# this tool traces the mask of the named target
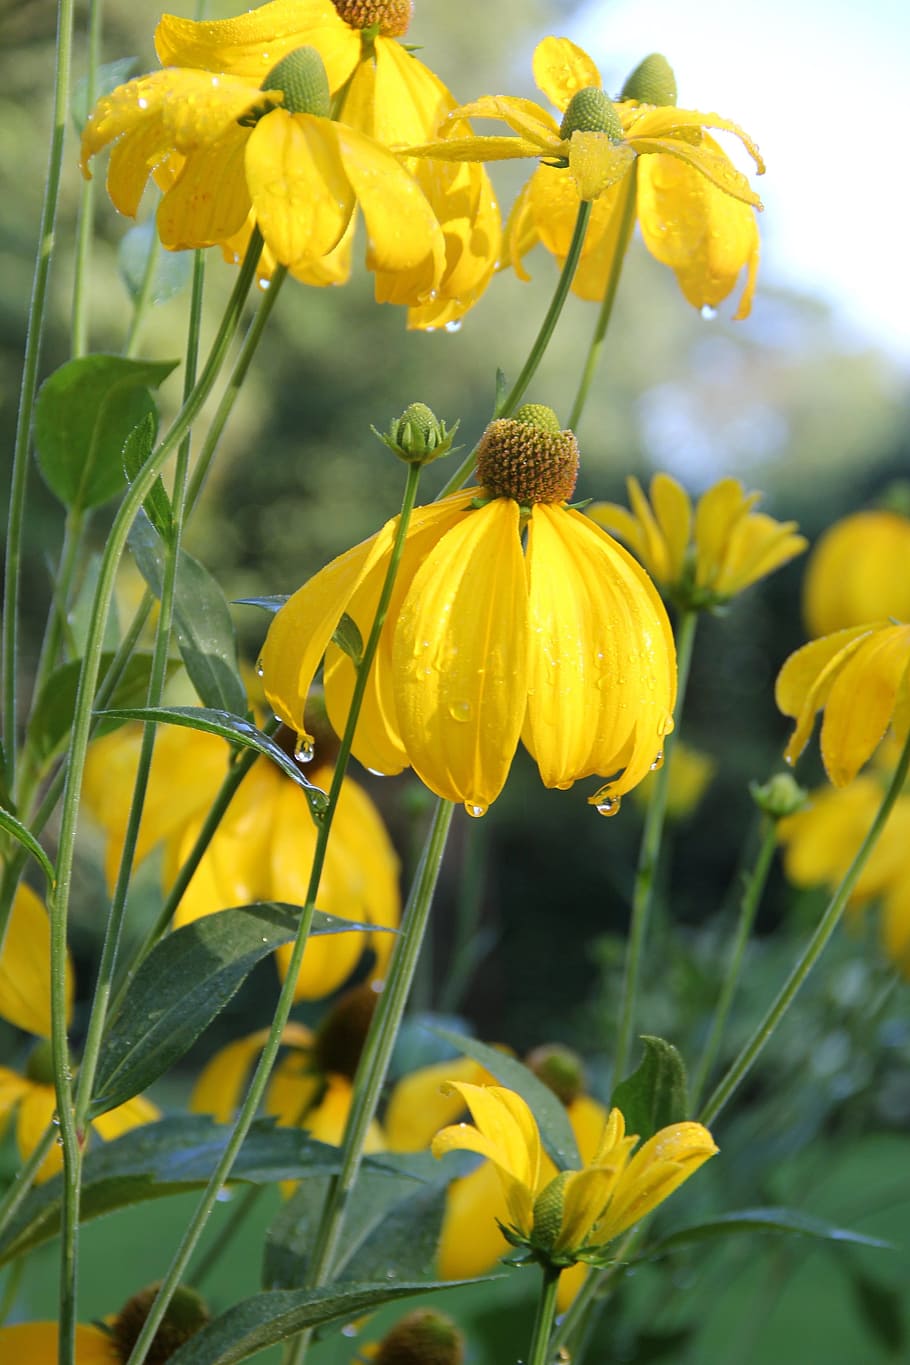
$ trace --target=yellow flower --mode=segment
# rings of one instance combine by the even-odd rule
[[[519,737],[535,758],[545,785],[565,789],[587,775],[622,774],[590,800],[610,810],[651,768],[671,727],[675,692],[675,654],[669,624],[658,595],[631,556],[566,502],[574,484],[577,449],[571,432],[559,432],[554,413],[528,405],[513,420],[493,422],[483,437],[477,469],[484,487],[464,490],[413,512],[388,613],[354,740],[354,753],[369,769],[392,775],[410,764],[429,789],[481,816],[504,786]],[[343,728],[353,690],[354,666],[331,638],[344,612],[367,638],[395,537],[396,519],[371,539],[338,557],[293,595],[273,620],[261,657],[264,689],[275,713],[305,737],[304,704],[322,654],[328,716],[337,732]],[[549,431],[533,424],[548,412]]]
[[[272,68],[261,86],[241,76],[173,66],[133,80],[101,98],[82,132],[82,167],[87,176],[90,158],[113,142],[107,185],[113,203],[124,215],[135,216],[150,173],[164,191],[156,218],[162,245],[172,250],[221,244],[234,251],[255,220],[272,258],[306,281],[327,284],[325,262],[353,230],[355,208],[360,205],[368,230],[368,267],[376,272],[378,300],[420,306],[437,290],[445,267],[445,245],[439,223],[416,180],[393,154],[373,138],[329,117],[329,90],[317,52],[301,47]]]
[[[625,541],[665,592],[685,606],[703,608],[721,604],[802,552],[809,542],[796,532],[796,522],[780,522],[753,509],[761,494],[745,492],[739,480],[725,477],[700,496],[694,513],[689,495],[669,474],[657,473],[650,482],[650,504],[636,478],[626,479],[631,510],[606,501],[592,504],[587,511],[594,520]]]
[[[165,14],[156,30],[156,49],[162,64],[225,73],[260,85],[273,65],[301,46],[312,45],[325,63],[330,92],[336,99],[339,120],[387,147],[398,147],[433,137],[441,121],[455,109],[457,103],[438,77],[398,40],[406,34],[412,6],[404,0],[336,0],[276,0],[231,20],[196,22]],[[457,322],[485,290],[499,258],[501,231],[498,207],[487,174],[480,165],[442,167],[409,160],[408,165],[441,225],[445,243],[445,264],[432,294],[409,309],[408,327],[433,328]],[[307,284],[344,283],[349,274],[351,238],[349,233],[316,271],[301,273]],[[378,270],[377,285],[382,298],[389,287]],[[232,244],[240,252],[245,244],[243,236]]]
[[[899,743],[903,744],[910,728],[910,626],[884,622],[842,630],[808,643],[787,658],[776,680],[776,699],[779,709],[797,722],[784,756],[792,764],[799,757],[810,735],[817,710],[825,710],[821,731],[821,755],[828,777],[835,786],[843,786],[854,778],[884,737],[890,723]]]
[[[757,271],[759,242],[754,210],[761,207],[758,197],[706,129],[730,131],[742,141],[762,174],[764,167],[754,143],[736,124],[714,115],[676,109],[673,75],[663,57],[651,57],[630,77],[621,100],[614,106],[602,92],[600,74],[589,56],[568,39],[549,37],[536,48],[533,65],[536,84],[564,117],[559,125],[547,111],[529,100],[489,95],[455,110],[441,127],[443,138],[408,151],[446,160],[494,160],[533,156],[543,161],[517,199],[506,230],[510,260],[520,277],[526,279],[522,258],[538,241],[562,262],[567,255],[580,200],[594,201],[574,289],[583,298],[602,299],[621,243],[626,176],[638,162],[635,212],[647,247],[656,258],[673,269],[686,299],[696,307],[713,307],[730,293],[744,267],[748,276],[736,317],[748,316]],[[466,118],[503,120],[517,136],[466,136],[453,124]],[[669,79],[653,82],[639,76],[648,63],[661,63]]]
[[[808,632],[814,637],[888,617],[910,621],[910,575],[905,570],[910,561],[910,518],[894,511],[881,509],[862,511],[843,518],[822,535],[814,547],[807,564],[803,592],[803,610]]]
[[[21,1365],[58,1365],[59,1326],[57,1322],[46,1321],[24,1323],[0,1327],[0,1359]],[[119,1365],[123,1358],[112,1337],[103,1329],[90,1324],[78,1324],[76,1328],[75,1351],[76,1365]]]
[[[441,1130],[431,1145],[436,1157],[452,1150],[471,1150],[489,1159],[496,1167],[508,1210],[508,1223],[502,1228],[513,1245],[525,1246],[554,1266],[563,1267],[579,1261],[601,1261],[607,1244],[651,1211],[718,1150],[709,1132],[698,1123],[682,1122],[658,1131],[632,1156],[638,1138],[626,1135],[623,1115],[617,1108],[610,1111],[592,1160],[580,1171],[562,1172],[553,1177],[545,1167],[539,1131],[530,1109],[521,1097],[506,1088],[454,1083],[473,1116],[475,1127],[461,1124]]]
[[[32,1049],[23,1075],[8,1067],[0,1067],[0,1130],[16,1113],[16,1139],[20,1157],[26,1160],[43,1136],[55,1113],[56,1101],[49,1045],[51,1030],[50,975],[50,927],[44,905],[29,887],[21,884],[16,893],[0,958],[0,1017],[40,1039]],[[159,1118],[158,1108],[139,1095],[93,1120],[91,1127],[105,1140],[113,1139],[137,1126]],[[35,1177],[39,1183],[50,1179],[62,1166],[62,1148],[53,1145]],[[68,1017],[71,1006],[71,971],[68,964]]]

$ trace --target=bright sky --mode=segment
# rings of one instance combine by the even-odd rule
[[[681,106],[721,114],[743,125],[757,141],[766,160],[768,172],[757,184],[766,207],[761,222],[763,246],[762,275],[768,282],[819,294],[832,304],[842,336],[879,345],[910,370],[910,182],[902,139],[910,64],[910,6],[903,0],[701,0],[688,5],[672,0],[586,0],[562,29],[598,60],[607,90],[618,89],[627,73],[650,51],[663,51],[676,70]]]

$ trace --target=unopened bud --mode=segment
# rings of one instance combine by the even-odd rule
[[[626,79],[620,98],[624,100],[628,99],[656,106],[677,106],[677,86],[674,72],[667,59],[662,54],[652,53],[641,61]]]
[[[458,422],[450,429],[438,419],[425,403],[417,402],[409,405],[398,419],[393,420],[387,433],[383,434],[373,427],[374,434],[400,458],[409,463],[426,464],[449,453],[458,427]]]
[[[796,813],[805,808],[808,802],[808,793],[790,773],[777,773],[764,784],[751,783],[749,789],[753,799],[761,810],[775,821]]]
[[[322,57],[314,47],[304,46],[293,51],[276,64],[264,79],[261,87],[262,91],[281,91],[284,96],[283,107],[291,113],[304,113],[328,118],[330,107],[330,92],[328,80]]]
[[[587,87],[574,94],[567,107],[560,128],[560,138],[567,141],[575,131],[587,131],[606,133],[612,141],[617,142],[622,139],[622,126],[617,112],[613,103],[603,90],[598,87]]]
[[[545,1044],[535,1049],[527,1056],[525,1065],[567,1106],[583,1092],[585,1082],[584,1069],[580,1056],[571,1049],[559,1044]]]

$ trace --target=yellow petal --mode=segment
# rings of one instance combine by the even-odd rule
[[[746,516],[758,498],[758,494],[746,495],[740,482],[733,478],[723,478],[704,493],[697,504],[695,522],[696,563],[695,570],[696,583],[702,587],[714,587],[720,572],[729,539],[738,521]]]
[[[437,1157],[451,1150],[467,1150],[477,1152],[493,1161],[499,1172],[513,1224],[525,1232],[530,1231],[534,1198],[537,1192],[541,1165],[541,1147],[538,1129],[530,1110],[522,1098],[510,1090],[497,1086],[481,1087],[465,1083],[453,1083],[453,1088],[459,1093],[471,1112],[476,1127],[466,1124],[445,1128],[434,1138],[431,1149]]]
[[[821,733],[821,754],[827,773],[835,786],[841,786],[852,779],[880,742],[892,718],[899,690],[910,666],[910,626],[890,626],[874,632],[844,662],[830,688]]]
[[[502,231],[498,204],[485,169],[477,164],[457,164],[426,160],[415,164],[415,175],[441,227],[445,251],[445,267],[434,299],[409,310],[408,329],[426,329],[446,326],[459,321],[484,292],[498,265],[501,251]]]
[[[296,263],[291,269],[292,276],[302,283],[315,287],[336,286],[346,284],[351,275],[351,263],[352,249],[356,231],[356,213],[351,219],[345,232],[338,244],[332,251],[316,260]]]
[[[869,625],[860,625],[835,632],[803,646],[788,657],[778,675],[775,687],[775,698],[778,708],[787,716],[798,717],[803,710],[821,675],[847,646],[857,647],[873,628]]]
[[[218,1122],[227,1123],[238,1107],[254,1060],[266,1042],[269,1031],[263,1029],[228,1044],[217,1052],[203,1068],[193,1089],[189,1107],[194,1112],[211,1114]],[[312,1047],[312,1033],[302,1025],[291,1021],[286,1025],[282,1035],[282,1045],[304,1049]]]
[[[887,896],[883,905],[881,926],[882,942],[884,950],[906,979],[910,976],[910,877],[904,875]]]
[[[855,513],[837,522],[816,542],[806,568],[803,589],[803,612],[810,634],[817,636],[842,628],[888,617],[903,621],[910,621],[910,575],[895,572],[895,564],[910,563],[910,518],[890,511],[876,509]]]
[[[357,69],[346,99],[343,113],[344,121],[375,138],[386,146],[399,146],[423,141],[435,135],[441,122],[455,106],[456,102],[441,80],[400,42],[380,39],[375,45],[375,63],[361,63]],[[357,84],[367,79],[371,73],[373,77],[370,99],[372,119],[370,124],[351,115],[351,103],[357,96]]]
[[[584,1170],[570,1173],[564,1184],[562,1216],[559,1232],[553,1246],[553,1252],[580,1250],[591,1236],[596,1236],[596,1225],[609,1201],[619,1177],[618,1168],[606,1167],[590,1167]]]
[[[585,509],[587,515],[607,532],[620,537],[642,563],[647,563],[646,548],[646,539],[643,526],[638,518],[623,505],[606,502],[595,502]]]
[[[426,157],[446,161],[485,162],[536,157],[542,154],[557,156],[561,155],[561,144],[557,139],[541,147],[539,142],[517,137],[474,135],[462,138],[446,138],[415,146],[408,146],[400,149],[402,155],[409,157]]]
[[[446,1207],[437,1256],[438,1272],[442,1279],[461,1279],[483,1274],[511,1249],[499,1228],[499,1223],[509,1223],[510,1216],[497,1168],[492,1162],[484,1161],[475,1171],[452,1182],[448,1189]]]
[[[508,245],[509,261],[519,279],[526,281],[531,278],[524,268],[524,258],[540,240],[529,198],[530,187],[538,173],[536,170],[531,179],[521,190],[515,200],[505,227],[505,237]]]
[[[733,595],[771,572],[805,550],[809,544],[806,538],[796,533],[796,522],[781,523],[764,513],[752,513],[740,519],[733,527],[723,553],[723,561],[713,586],[716,592],[725,595]]]
[[[619,1180],[604,1223],[598,1230],[598,1239],[611,1240],[643,1217],[667,1197],[718,1150],[709,1131],[700,1124],[684,1122],[661,1129],[638,1150],[629,1162]]]
[[[337,849],[347,866],[350,879],[360,905],[359,917],[378,926],[397,928],[400,919],[399,860],[379,813],[368,793],[349,777],[343,783],[336,808],[333,831]],[[377,933],[369,936],[369,944],[377,958],[371,972],[371,979],[382,979],[395,939],[392,933]]]
[[[482,813],[497,796],[505,782],[521,729],[526,704],[527,618],[527,587],[519,534],[519,507],[509,499],[498,499],[467,513],[432,550],[414,576],[397,624],[393,649],[396,705],[403,742],[415,771],[433,792]]]
[[[55,1365],[58,1361],[59,1327],[58,1322],[32,1322],[0,1327],[0,1358],[15,1365]],[[76,1365],[116,1365],[122,1358],[111,1336],[106,1332],[90,1324],[77,1324],[75,1330],[75,1353]]]
[[[654,475],[649,490],[652,507],[666,547],[668,563],[667,569],[668,581],[672,583],[679,582],[685,566],[692,526],[692,509],[689,495],[683,487],[669,475],[661,472]]]
[[[314,1060],[310,1052],[293,1050],[284,1054],[275,1067],[269,1082],[263,1104],[264,1111],[281,1125],[296,1127],[306,1126],[306,1118],[325,1092],[325,1076],[315,1069]]]
[[[56,1109],[56,1099],[53,1085],[29,1083],[19,1099],[16,1125],[16,1140],[20,1157],[24,1160],[35,1150],[48,1128]],[[61,1170],[63,1162],[62,1146],[54,1142],[39,1168],[36,1177],[36,1184],[44,1183]]]
[[[568,155],[570,171],[580,199],[584,201],[595,199],[624,178],[631,169],[635,159],[635,154],[631,147],[625,144],[614,144],[606,133],[591,131],[575,131],[571,136]]]
[[[234,124],[216,141],[189,153],[173,185],[162,198],[157,211],[156,220],[161,243],[169,250],[203,247],[221,243],[241,229],[249,213],[251,202],[245,175],[245,153],[250,134],[249,128]]]
[[[465,1110],[465,1100],[453,1086],[454,1081],[481,1084],[490,1079],[482,1066],[471,1058],[464,1057],[429,1065],[401,1078],[395,1085],[386,1110],[384,1124],[389,1151],[418,1151],[427,1149],[437,1131],[446,1124],[451,1124]]]
[[[138,1095],[93,1120],[91,1125],[105,1141],[112,1140],[133,1129],[154,1122],[161,1117],[160,1109],[142,1095]]]
[[[319,1105],[307,1113],[305,1126],[314,1139],[339,1147],[343,1139],[351,1102],[351,1083],[346,1076],[330,1075],[327,1079],[326,1091]],[[373,1121],[368,1128],[364,1143],[364,1152],[371,1153],[384,1150],[383,1134],[377,1122]]]
[[[608,1117],[607,1109],[597,1100],[590,1096],[580,1095],[570,1102],[566,1110],[578,1145],[579,1153],[584,1164],[592,1164],[600,1147]]]
[[[44,904],[28,885],[22,883],[16,891],[0,956],[0,1016],[24,1031],[45,1038],[51,1037],[50,956],[50,924]],[[70,1017],[73,988],[71,963],[67,955],[67,980],[66,985],[67,1021]]]
[[[532,68],[536,84],[556,108],[563,112],[574,95],[582,89],[601,86],[600,74],[595,64],[586,52],[568,39],[551,36],[543,39],[536,48],[533,57]]]
[[[663,531],[637,479],[631,476],[626,479],[627,492],[631,508],[639,524],[643,540],[642,561],[654,578],[663,583],[671,582],[671,567],[669,551]]]
[[[551,151],[560,144],[559,126],[550,114],[534,102],[523,98],[504,96],[484,96],[467,104],[459,106],[450,113],[446,122],[450,125],[465,119],[479,118],[503,121],[524,141],[534,146],[537,152],[525,153],[531,155]]]
[[[717,115],[679,109],[675,106],[656,106],[642,105],[631,111],[626,131],[627,137],[668,138],[682,135],[681,139],[692,145],[691,131],[710,128],[730,132],[738,138],[755,163],[757,174],[764,174],[765,166],[756,144],[738,124]]]

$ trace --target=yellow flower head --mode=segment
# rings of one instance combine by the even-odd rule
[[[626,479],[631,509],[607,502],[592,504],[587,511],[593,519],[625,541],[666,593],[687,607],[708,608],[723,603],[802,552],[809,542],[796,532],[796,522],[779,522],[765,514],[752,511],[761,494],[745,492],[739,480],[724,477],[701,496],[694,511],[689,496],[679,483],[668,474],[658,472],[650,482],[650,503],[635,477]]]
[[[896,511],[880,509],[857,512],[835,523],[816,543],[807,563],[803,594],[803,612],[809,634],[814,637],[888,617],[910,621],[910,575],[906,567],[910,562],[910,518]]]
[[[828,777],[836,787],[850,782],[876,749],[891,724],[899,744],[905,742],[910,724],[910,626],[882,622],[842,630],[808,643],[786,659],[776,681],[776,701],[780,710],[797,721],[785,754],[786,761],[794,763],[807,743],[818,710],[825,711],[821,731],[821,755]]]
[[[392,599],[354,739],[354,753],[369,769],[391,775],[410,765],[431,790],[480,816],[501,792],[520,737],[534,757],[546,786],[563,788],[588,775],[622,774],[592,799],[607,811],[650,770],[672,725],[676,675],[673,640],[664,608],[648,578],[627,552],[563,500],[571,493],[577,449],[571,432],[560,432],[554,415],[529,405],[513,419],[491,423],[483,440],[477,471],[485,486],[464,490],[412,513]],[[331,638],[343,613],[354,619],[364,639],[369,632],[394,541],[396,522],[391,520],[377,535],[334,560],[290,598],[274,619],[262,653],[263,685],[274,712],[305,737],[304,702],[323,654],[326,709],[336,732],[343,729],[354,685],[353,664]]]
[[[709,1132],[698,1123],[682,1122],[658,1131],[632,1156],[638,1138],[626,1135],[623,1115],[617,1108],[610,1111],[592,1161],[582,1170],[551,1175],[545,1168],[539,1131],[530,1109],[522,1098],[508,1089],[456,1083],[454,1087],[470,1110],[475,1126],[461,1124],[441,1130],[431,1146],[436,1157],[452,1150],[471,1150],[489,1159],[495,1167],[506,1199],[509,1224],[502,1229],[511,1243],[527,1247],[539,1258],[560,1269],[579,1261],[602,1261],[607,1245],[665,1199],[717,1150]]]
[[[406,34],[412,6],[405,0],[277,0],[231,20],[196,22],[165,14],[156,31],[156,50],[163,65],[227,74],[259,87],[273,66],[301,46],[311,46],[322,56],[337,117],[343,124],[388,148],[419,142],[433,136],[441,122],[457,105],[439,78],[399,41]],[[498,207],[485,171],[478,165],[442,167],[411,161],[408,165],[442,230],[445,260],[431,291],[409,308],[408,326],[431,329],[458,321],[484,291],[494,271],[500,251],[501,229]],[[294,271],[305,283],[344,283],[350,272],[351,232],[316,266]],[[377,289],[380,299],[400,301],[395,275],[376,258]],[[408,236],[417,227],[400,219],[390,197],[386,214],[372,214],[381,227],[389,218]],[[231,243],[238,252],[244,244],[243,235]],[[375,196],[383,195],[382,182],[371,187]]]
[[[0,1327],[0,1359],[25,1365],[57,1365],[59,1357],[59,1324],[56,1320],[24,1323]],[[92,1324],[77,1324],[75,1330],[75,1358],[78,1365],[122,1365],[123,1357],[110,1333]]]
[[[549,37],[536,48],[533,66],[536,83],[563,117],[559,124],[547,110],[526,99],[489,95],[453,111],[438,140],[409,151],[438,159],[484,161],[533,156],[542,162],[516,201],[506,230],[510,260],[520,277],[527,278],[522,258],[538,241],[562,262],[567,255],[580,200],[593,201],[586,239],[573,288],[582,298],[603,298],[621,242],[627,194],[635,194],[635,214],[650,253],[674,270],[685,297],[696,307],[713,307],[728,296],[745,266],[747,279],[736,317],[749,315],[760,249],[754,211],[762,206],[748,182],[706,130],[717,129],[735,134],[753,157],[759,174],[765,170],[756,146],[739,126],[716,115],[676,109],[675,81],[665,59],[654,55],[633,72],[615,106],[603,92],[599,70],[588,55],[568,39]],[[468,117],[504,121],[516,136],[464,136],[457,124]]]

